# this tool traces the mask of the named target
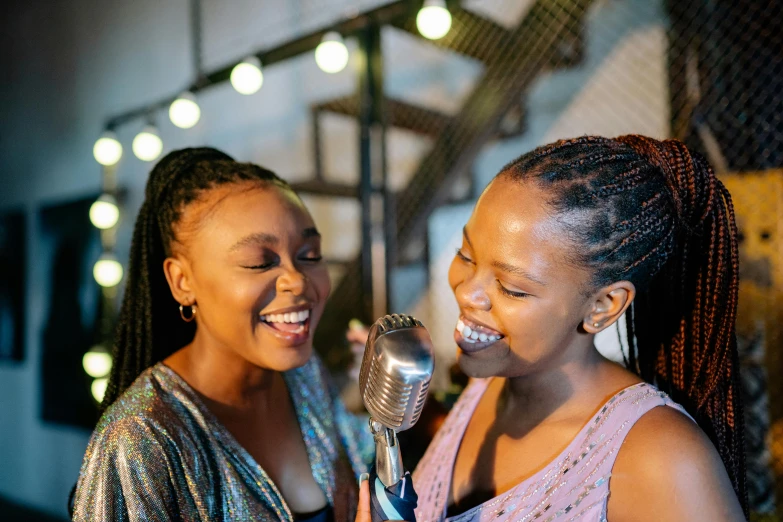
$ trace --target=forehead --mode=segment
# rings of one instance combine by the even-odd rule
[[[547,194],[532,182],[518,182],[502,178],[496,179],[489,185],[480,198],[469,221],[469,225],[474,225],[494,234],[502,234],[505,241],[515,244],[528,242],[532,240],[548,242],[556,241],[563,233],[547,202]]]
[[[183,210],[181,221],[183,228],[187,230],[190,240],[205,239],[212,242],[215,246],[235,240],[248,234],[259,233],[275,234],[283,239],[290,234],[301,235],[301,230],[313,226],[313,220],[300,200],[293,192],[271,184],[228,184],[208,190]]]
[[[495,179],[481,196],[467,225],[466,229],[474,245],[481,244],[493,260],[508,262],[539,273],[542,277],[553,269],[572,269],[571,252],[573,245],[568,242],[565,231],[547,202],[547,193],[532,182],[518,182],[500,177]],[[551,274],[545,278],[552,278]]]

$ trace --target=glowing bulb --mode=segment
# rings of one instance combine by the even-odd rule
[[[107,166],[113,166],[120,160],[123,151],[121,143],[117,139],[115,133],[106,131],[94,144],[93,153],[96,161],[102,165]]]
[[[158,158],[162,152],[163,144],[157,130],[153,126],[148,126],[136,135],[132,143],[132,149],[135,156],[144,161],[152,161]]]
[[[327,32],[324,36],[315,51],[315,60],[320,69],[328,73],[337,73],[343,70],[347,65],[349,58],[349,53],[340,34],[336,32]]]
[[[102,194],[91,206],[89,212],[90,221],[95,227],[103,230],[112,228],[116,225],[119,219],[119,209],[116,201],[114,197],[108,194]]]
[[[443,0],[426,0],[417,15],[416,22],[420,34],[426,38],[433,40],[438,40],[447,34],[451,28],[452,18]]]
[[[97,283],[103,287],[114,287],[122,280],[123,274],[123,267],[112,254],[104,253],[95,264],[93,268],[93,275]]]
[[[184,93],[170,105],[169,114],[172,123],[178,127],[185,129],[189,129],[197,124],[200,118],[201,112],[195,97],[191,92]]]
[[[104,398],[108,383],[108,378],[104,377],[105,378],[99,378],[94,380],[91,386],[91,391],[93,396],[96,401],[100,403]]]
[[[94,378],[99,378],[107,376],[111,370],[113,361],[111,354],[107,353],[102,346],[95,346],[83,356],[83,368],[88,375]]]
[[[263,75],[260,62],[257,58],[253,56],[246,59],[234,67],[231,73],[230,78],[231,84],[239,94],[250,95],[258,91],[263,86]]]

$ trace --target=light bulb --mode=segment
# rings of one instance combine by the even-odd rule
[[[115,226],[119,219],[119,210],[116,199],[109,194],[102,194],[91,206],[89,212],[90,221],[96,228],[104,230],[109,229]]]
[[[184,93],[171,104],[169,110],[169,115],[173,124],[180,128],[188,129],[196,125],[200,118],[201,112],[194,95],[189,92]]]
[[[103,346],[98,345],[91,348],[92,349],[83,356],[83,368],[88,375],[94,378],[99,378],[107,376],[111,370],[113,361],[111,354],[108,353]]]
[[[163,144],[156,128],[151,126],[147,126],[140,132],[136,135],[132,143],[132,149],[135,156],[143,161],[153,161],[159,157],[163,148]]]
[[[447,34],[451,28],[452,20],[451,14],[446,7],[444,0],[425,0],[423,7],[419,10],[416,20],[417,27],[421,35],[432,40],[438,40]]]
[[[123,267],[112,254],[104,253],[95,264],[93,268],[93,275],[97,283],[103,287],[114,287],[122,280],[123,274]]]
[[[91,391],[94,399],[98,402],[102,402],[107,388],[108,382],[108,378],[104,377],[93,380],[91,387]]]
[[[337,73],[343,70],[347,65],[349,58],[349,52],[343,41],[342,36],[336,32],[328,32],[323,37],[321,42],[317,47],[315,51],[315,60],[320,69],[328,73]]]
[[[241,94],[248,95],[256,93],[263,86],[263,75],[260,62],[257,57],[251,56],[235,66],[232,71],[230,77],[230,81],[235,90]]]
[[[114,166],[120,159],[123,152],[121,143],[117,139],[116,135],[112,132],[107,131],[95,142],[93,150],[94,157],[99,164],[106,166]]]

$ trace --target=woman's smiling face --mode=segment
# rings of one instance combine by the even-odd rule
[[[321,259],[321,239],[313,221],[300,199],[291,191],[272,184],[236,183],[211,189],[184,209],[177,231],[180,248],[174,248],[175,255],[183,269],[183,284],[198,306],[198,332],[213,346],[229,355],[240,356],[258,367],[284,371],[303,365],[311,355],[313,334],[330,290],[330,282],[325,263]]]
[[[460,308],[460,315],[454,334],[458,347],[458,362],[469,376],[480,377],[496,376],[515,377],[553,367],[583,352],[587,339],[580,326],[591,309],[592,300],[585,295],[584,290],[589,287],[590,273],[568,262],[573,245],[568,242],[562,229],[546,204],[546,193],[531,183],[520,183],[501,176],[493,181],[480,198],[464,230],[463,242],[450,267],[449,281]]]

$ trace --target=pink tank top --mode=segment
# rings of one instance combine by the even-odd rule
[[[642,415],[657,406],[670,406],[684,413],[684,409],[652,385],[641,383],[627,388],[614,395],[581,430],[564,451],[540,471],[504,493],[457,516],[445,518],[453,468],[459,446],[472,414],[491,379],[474,379],[463,393],[432,442],[413,474],[414,484],[419,497],[416,515],[418,522],[511,522],[541,522],[578,520],[588,522],[605,522],[611,471],[619,450],[629,430]]]

